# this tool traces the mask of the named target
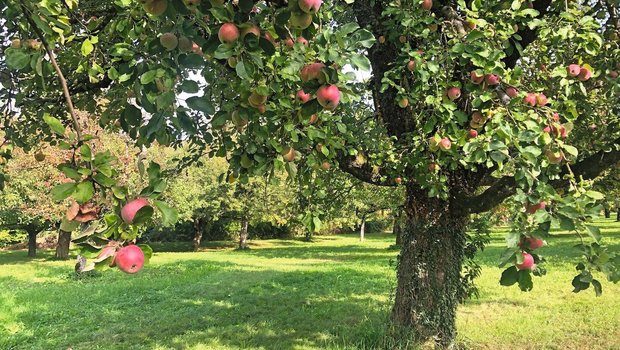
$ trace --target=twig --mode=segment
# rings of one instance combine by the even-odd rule
[[[74,107],[66,80],[62,72],[48,43],[43,34],[31,17],[30,11],[27,7],[24,0],[20,0],[20,6],[26,19],[41,41],[58,76],[58,80],[62,87],[64,96],[73,122],[77,137],[79,143],[82,139],[82,134]]]

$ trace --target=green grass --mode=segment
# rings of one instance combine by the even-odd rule
[[[384,331],[395,281],[393,268],[389,265],[398,253],[385,249],[394,241],[390,234],[375,234],[361,244],[355,236],[319,237],[313,244],[295,240],[254,241],[250,251],[208,248],[199,253],[187,252],[188,244],[154,245],[156,251],[175,250],[155,254],[150,265],[137,275],[129,277],[115,269],[99,276],[76,279],[70,273],[73,262],[51,260],[52,252],[43,252],[38,259],[28,260],[25,252],[0,252],[0,349],[218,349],[345,349],[372,348]],[[570,284],[577,254],[571,247],[578,238],[562,232],[548,240],[550,245],[541,250],[547,257],[549,274],[542,278],[536,278],[533,292],[523,293],[517,289],[498,286],[500,269],[495,266],[503,244],[501,230],[497,230],[490,245],[479,257],[484,272],[478,282],[482,296],[460,307],[458,317],[459,342],[473,349],[620,349],[620,286],[604,282],[604,295],[597,299],[591,290],[574,295]],[[601,221],[608,246],[615,251],[620,250],[620,224],[607,220]]]

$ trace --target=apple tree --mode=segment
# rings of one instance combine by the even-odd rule
[[[576,292],[592,287],[598,295],[602,290],[599,274],[614,282],[620,281],[619,257],[603,248],[598,228],[588,222],[600,211],[601,193],[590,189],[592,180],[620,159],[619,84],[620,54],[619,44],[620,18],[617,0],[578,1],[380,0],[371,1],[271,0],[130,0],[102,1],[52,0],[38,3],[10,0],[0,5],[4,57],[1,61],[4,109],[3,127],[15,146],[41,139],[63,147],[82,150],[89,137],[76,131],[65,135],[64,127],[72,124],[72,105],[97,115],[102,126],[121,129],[143,147],[153,144],[190,145],[194,161],[203,156],[226,158],[229,177],[245,185],[250,177],[286,171],[291,178],[311,186],[318,173],[333,165],[369,184],[405,187],[403,238],[392,321],[399,334],[450,346],[455,339],[455,315],[467,240],[465,229],[472,215],[486,212],[503,202],[513,209],[512,226],[500,264],[507,266],[499,282],[531,291],[534,277],[545,274],[543,239],[554,224],[583,236],[582,258],[572,284]],[[114,193],[114,187],[99,183],[86,163],[92,163],[91,153],[82,151],[80,181],[61,193],[90,199],[92,180]],[[152,182],[146,192],[156,196],[161,187],[157,166],[148,170]],[[107,159],[103,164],[106,180],[114,171]],[[358,71],[371,71],[370,80],[361,80]],[[310,212],[311,224],[321,214]]]

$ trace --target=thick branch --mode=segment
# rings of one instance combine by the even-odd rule
[[[531,29],[526,26],[519,29],[520,30],[516,33],[523,39],[518,42],[521,46],[523,50],[531,43],[537,38],[537,29]],[[516,40],[511,37],[510,42],[513,47],[513,50],[511,54],[503,59],[504,62],[508,68],[514,68],[518,60],[521,56],[521,52],[516,48]],[[552,0],[538,0],[533,2],[533,8],[541,14],[538,16],[544,16],[548,11],[550,5]]]
[[[506,176],[498,180],[481,194],[477,196],[464,198],[460,200],[456,203],[456,207],[461,211],[467,213],[480,213],[488,211],[497,206],[507,198],[515,193],[517,185],[513,176]],[[571,169],[576,179],[592,180],[609,168],[620,162],[620,149],[615,147],[610,151],[606,151],[602,150],[591,155],[574,164]],[[568,180],[564,179],[564,175],[569,175],[569,171],[565,170],[561,175],[562,180],[558,180],[551,183],[555,189],[564,188],[569,184]],[[620,137],[611,144],[613,145],[620,145]]]
[[[382,179],[380,172],[377,172],[376,169],[367,163],[363,164],[359,164],[355,161],[355,157],[339,154],[337,157],[338,163],[340,170],[349,174],[361,181],[371,184],[381,186],[396,186],[396,183],[394,181],[386,180]]]
[[[62,87],[63,92],[74,126],[78,140],[78,141],[82,141],[82,133],[78,121],[76,112],[74,108],[68,86],[65,78],[56,60],[53,52],[43,34],[31,17],[30,10],[26,6],[24,0],[20,0],[20,6],[26,19],[41,41],[58,76],[59,81]]]

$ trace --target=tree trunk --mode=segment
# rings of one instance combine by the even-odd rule
[[[366,219],[366,215],[363,215],[361,220],[360,231],[360,241],[363,242],[365,238],[365,231]]]
[[[69,258],[69,253],[71,238],[71,232],[67,232],[62,230],[59,230],[58,236],[58,240],[56,248],[56,258],[63,259],[65,260]]]
[[[616,221],[620,222],[620,207],[618,207],[617,210],[617,214]]]
[[[248,226],[249,222],[248,217],[244,216],[241,223],[241,227],[239,237],[239,245],[238,249],[248,249],[247,241],[248,233]]]
[[[452,347],[456,335],[455,320],[461,269],[464,258],[466,216],[451,213],[449,203],[436,199],[429,199],[424,191],[410,186],[407,190],[407,198],[405,210],[406,218],[398,270],[398,281],[392,318],[398,337],[407,337],[422,342],[432,339],[441,347]]]
[[[193,240],[193,247],[194,251],[198,251],[201,245],[202,238],[203,234],[203,229],[201,226],[201,220],[199,219],[194,219],[194,226],[195,232]]]
[[[604,210],[604,212],[605,218],[609,219],[611,216],[611,211],[609,207],[605,207]]]
[[[28,257],[35,257],[36,255],[37,245],[36,240],[38,232],[28,232]]]

